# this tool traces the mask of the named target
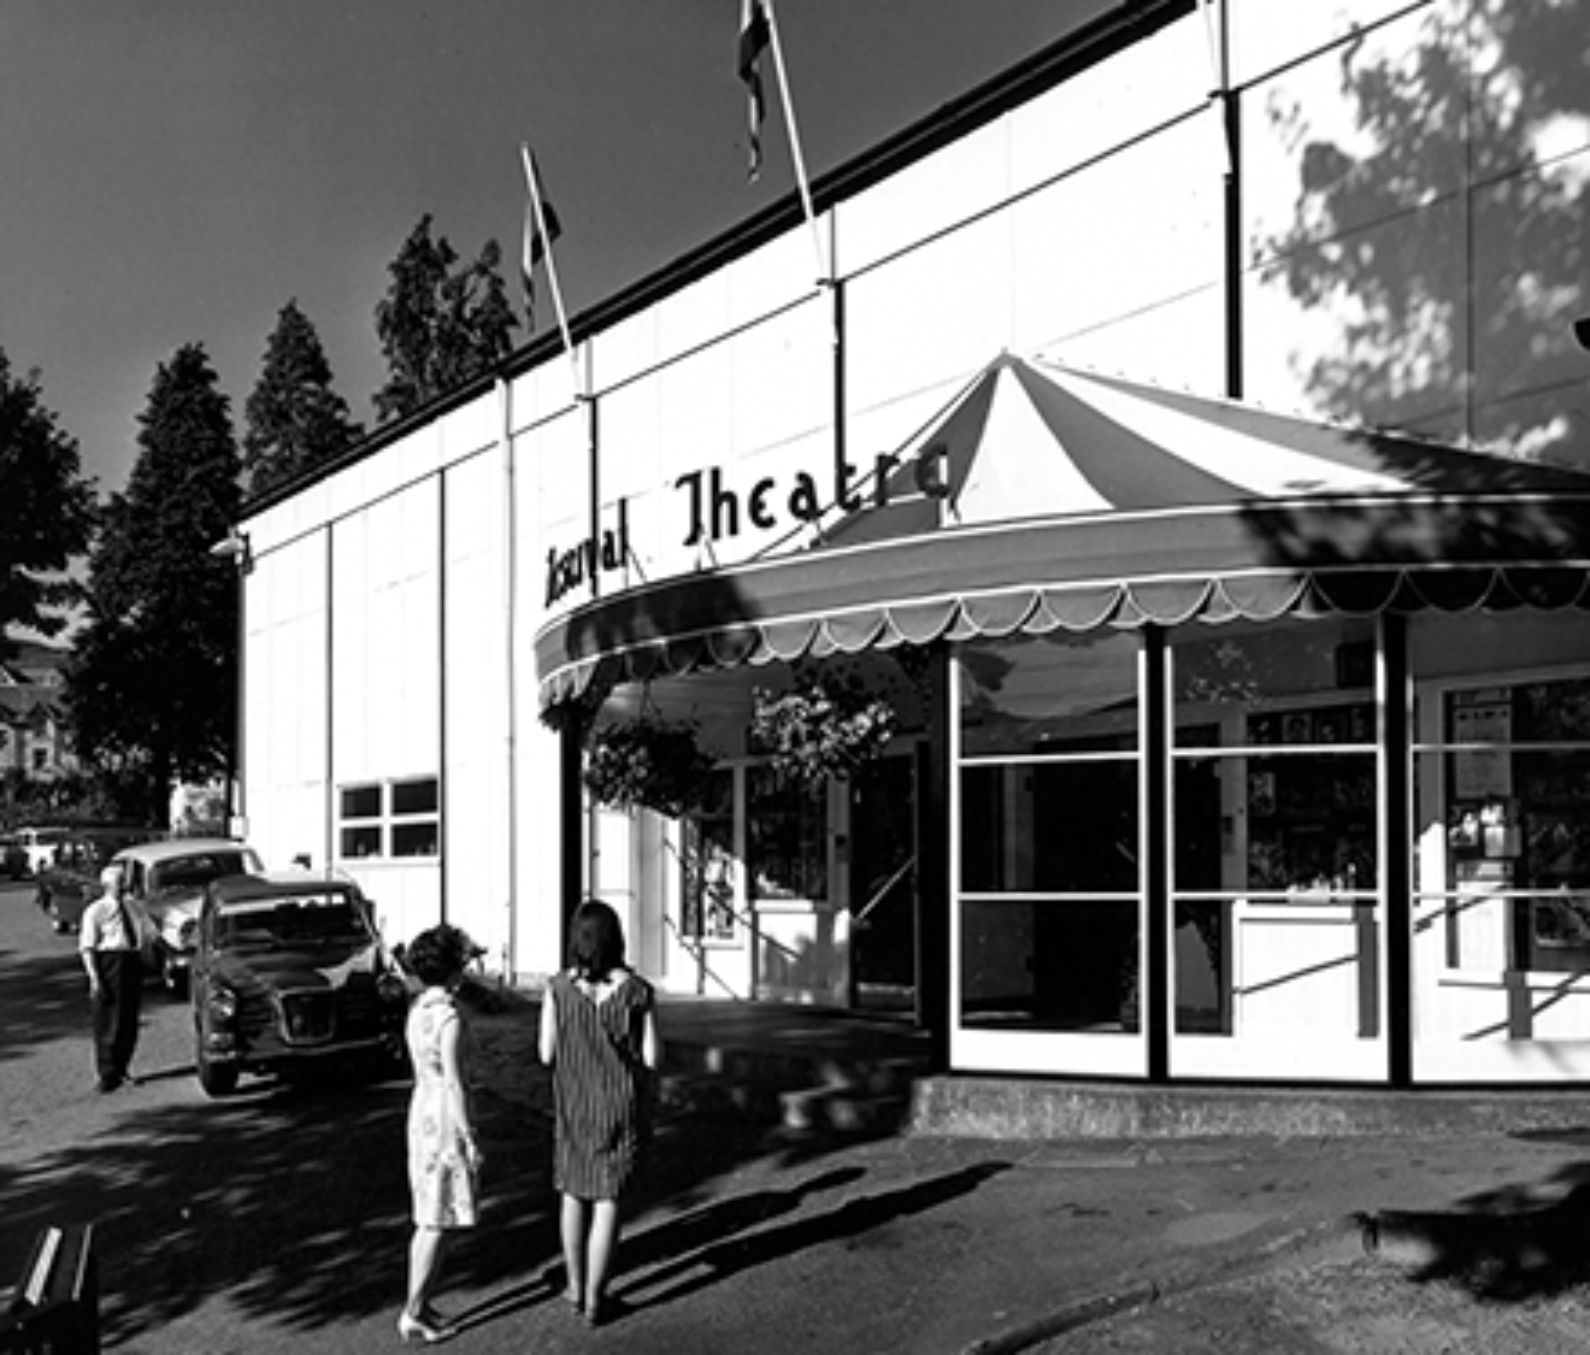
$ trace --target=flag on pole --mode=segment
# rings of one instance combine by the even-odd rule
[[[561,234],[561,223],[551,202],[541,190],[539,167],[532,156],[526,157],[527,200],[525,206],[521,270],[526,314],[534,328],[534,271],[547,255],[551,245]]]
[[[738,49],[738,74],[748,91],[749,177],[753,181],[758,178],[762,162],[761,129],[765,116],[765,100],[760,61],[770,42],[770,23],[764,0],[743,0]]]

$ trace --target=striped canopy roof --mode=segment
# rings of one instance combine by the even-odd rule
[[[617,679],[983,635],[1276,617],[1289,613],[1585,605],[1590,557],[1590,474],[1402,436],[1324,424],[1006,355],[989,366],[899,456],[883,496],[861,485],[866,507],[822,520],[807,547],[738,566],[666,580],[590,603],[549,625],[536,640],[544,700],[556,703],[580,692],[599,669]]]

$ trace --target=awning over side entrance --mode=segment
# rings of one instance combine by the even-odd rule
[[[1329,425],[1075,371],[1050,363],[1003,357],[986,369],[896,461],[883,505],[821,521],[808,547],[749,563],[665,580],[590,603],[553,622],[536,638],[543,702],[554,704],[578,695],[597,674],[614,681],[943,639],[1281,616],[1286,613],[1590,606],[1590,474],[1405,437]]]

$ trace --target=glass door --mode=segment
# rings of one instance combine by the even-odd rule
[[[1068,635],[976,642],[962,648],[953,667],[957,719],[953,794],[952,923],[957,940],[951,974],[951,1059],[957,1069],[1143,1076],[1146,1068],[1137,989],[1142,957],[1143,875],[1138,640],[1109,630],[1084,637]]]
[[[1190,626],[1175,633],[1171,649],[1173,704],[1171,838],[1171,1011],[1169,1072],[1174,1077],[1380,1081],[1386,1077],[1384,942],[1378,788],[1381,784],[1373,622],[1298,621],[1247,628]]]

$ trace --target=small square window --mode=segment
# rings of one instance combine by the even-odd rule
[[[381,841],[381,828],[374,826],[344,827],[341,833],[341,855],[345,858],[370,857],[380,855]]]
[[[438,784],[436,778],[392,783],[392,815],[405,816],[423,814],[435,814],[438,808]]]
[[[346,787],[341,791],[341,817],[346,820],[355,819],[378,818],[381,813],[381,787],[377,785]]]
[[[437,835],[437,824],[433,820],[428,822],[395,824],[392,829],[392,855],[397,857],[435,856],[438,850]]]

